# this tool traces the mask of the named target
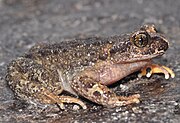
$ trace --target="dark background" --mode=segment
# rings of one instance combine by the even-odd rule
[[[180,0],[151,0],[147,1],[143,0],[0,0],[0,122],[51,122],[55,123],[62,122],[122,122],[146,122],[157,123],[161,122],[172,123],[176,123],[180,122],[180,50]],[[170,47],[166,54],[155,61],[173,69],[176,74],[174,79],[165,80],[163,75],[153,75],[150,79],[144,78],[138,79],[136,73],[129,76],[117,83],[117,85],[112,88],[116,93],[121,94],[121,92],[130,94],[137,93],[141,93],[141,103],[124,107],[113,108],[109,109],[84,100],[88,107],[88,110],[77,110],[73,109],[73,105],[66,105],[67,109],[65,111],[53,112],[40,112],[27,109],[28,105],[15,100],[13,94],[7,85],[4,79],[6,71],[6,65],[13,59],[21,55],[38,42],[59,42],[65,39],[69,39],[84,36],[96,35],[107,36],[130,32],[138,28],[142,25],[149,23],[153,23],[157,26],[159,31],[163,32],[169,39],[170,43]],[[122,84],[130,89],[123,89],[118,85]]]

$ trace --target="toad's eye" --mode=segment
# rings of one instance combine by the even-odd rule
[[[148,44],[150,36],[149,35],[147,32],[139,32],[135,34],[134,34],[131,39],[131,40],[134,44],[136,46],[140,48],[144,47]]]

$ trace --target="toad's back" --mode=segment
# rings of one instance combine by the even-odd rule
[[[94,37],[83,39],[77,39],[75,40],[52,44],[42,44],[35,46],[34,47],[30,49],[30,51],[23,56],[25,58],[32,59],[38,63],[50,69],[54,66],[58,66],[62,69],[64,70],[68,70],[77,69],[76,67],[81,68],[81,67],[90,66],[100,60],[104,61],[108,58],[108,54],[114,43],[121,40],[123,36],[113,36],[115,37],[106,38],[98,37]]]

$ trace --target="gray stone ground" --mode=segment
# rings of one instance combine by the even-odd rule
[[[73,122],[77,123],[86,122],[106,122],[111,123],[122,122],[131,122],[170,123],[176,123],[180,122],[180,41],[180,0],[151,0],[147,1],[143,0],[0,0],[0,122],[9,122],[13,123],[18,122],[50,122],[54,123],[65,122]],[[112,88],[116,93],[121,94],[122,91],[119,85],[122,84],[130,88],[124,91],[129,94],[137,93],[141,93],[141,103],[124,107],[120,107],[109,109],[84,100],[88,106],[88,110],[73,110],[73,105],[67,105],[67,109],[65,111],[43,112],[39,113],[38,110],[27,109],[28,105],[22,102],[14,100],[12,92],[8,87],[4,79],[6,71],[6,66],[10,61],[23,53],[36,43],[44,41],[49,42],[59,42],[64,39],[82,36],[96,35],[107,36],[129,32],[137,28],[141,25],[148,23],[153,23],[158,26],[158,30],[164,33],[170,39],[170,47],[164,56],[156,60],[156,62],[163,64],[173,69],[176,74],[176,78],[168,80],[164,79],[163,75],[155,75],[149,79],[145,78],[138,79],[136,73],[127,77],[119,82]]]

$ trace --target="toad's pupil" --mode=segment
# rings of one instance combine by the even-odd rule
[[[146,40],[146,37],[143,35],[141,35],[139,39],[139,44],[142,45],[143,45],[144,40]]]

